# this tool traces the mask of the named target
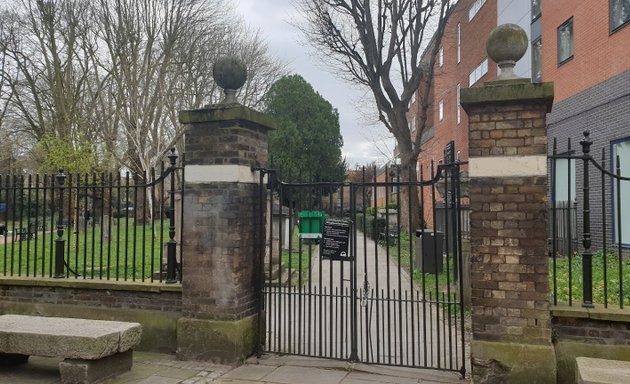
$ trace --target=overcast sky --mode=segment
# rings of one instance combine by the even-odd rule
[[[356,108],[357,104],[363,105],[362,110],[375,110],[371,96],[335,76],[327,70],[314,49],[306,44],[300,31],[293,25],[300,22],[300,16],[294,5],[295,0],[236,0],[238,3],[237,10],[251,27],[260,29],[272,52],[287,63],[291,73],[299,74],[339,111],[341,131],[344,139],[343,155],[346,157],[348,165],[353,168],[355,164],[365,165],[373,161],[382,163],[388,160],[383,153],[391,157],[393,146],[388,132],[382,124],[370,124],[370,119],[362,117]]]

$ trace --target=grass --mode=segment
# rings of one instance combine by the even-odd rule
[[[434,300],[438,300],[447,299],[448,294],[452,295],[459,294],[459,289],[456,285],[456,281],[453,274],[453,257],[449,255],[446,259],[444,263],[442,272],[437,274],[431,273],[423,273],[421,269],[410,267],[411,261],[410,241],[410,237],[408,233],[402,232],[399,237],[399,242],[389,244],[390,257],[400,264],[401,269],[408,271],[412,271],[412,277],[419,289],[424,290],[425,296]],[[414,247],[413,256],[415,260],[417,256]],[[411,246],[415,246],[415,239],[412,240]],[[400,254],[398,253],[400,248]]]
[[[301,240],[299,238],[299,230],[296,226],[293,231],[293,237],[291,243],[291,250],[282,250],[281,257],[282,268],[287,271],[290,270],[294,276],[292,278],[292,285],[306,285],[308,282],[308,276],[310,265],[309,250],[313,247],[310,247],[306,244],[302,243],[301,254],[301,258],[299,245]],[[300,271],[301,273],[301,280],[300,277]]]
[[[623,298],[624,306],[630,306],[630,259],[621,260],[621,280],[619,274],[619,255],[613,252],[608,252],[605,259],[602,251],[597,251],[592,258],[593,303],[615,305],[620,305],[620,281],[623,282],[624,293]],[[573,301],[581,302],[583,298],[583,259],[581,255],[576,253],[570,260],[566,257],[557,257],[556,262],[556,289],[558,302],[569,302],[569,297]],[[553,299],[554,288],[553,260],[549,260],[551,298]],[[571,279],[569,279],[569,270],[571,270]],[[607,286],[603,283],[607,279]],[[606,276],[603,275],[606,270]]]
[[[81,228],[77,231],[65,229],[63,238],[66,267],[66,274],[71,277],[77,276],[88,279],[141,280],[150,279],[154,271],[160,271],[161,257],[167,251],[161,247],[160,237],[165,244],[168,240],[168,226],[166,221],[163,226],[157,221],[155,228],[148,225],[136,225],[133,218],[119,220],[117,226],[112,223],[110,240],[101,241],[101,227],[88,225],[87,229]],[[7,276],[31,276],[50,277],[54,272],[54,263],[56,231],[40,231],[33,239],[18,241],[0,240],[0,274]],[[154,228],[156,235],[155,241],[153,235]]]

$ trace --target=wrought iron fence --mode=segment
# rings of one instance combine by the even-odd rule
[[[260,206],[266,206],[269,213],[265,227],[260,214],[260,227],[267,231],[259,236],[266,242],[259,255],[263,271],[261,313],[265,314],[259,318],[264,351],[358,361],[368,363],[459,371],[464,375],[466,350],[462,282],[462,256],[459,169],[461,162],[431,166],[431,175],[420,175],[420,181],[404,181],[399,168],[385,169],[385,180],[369,180],[364,169],[361,181],[342,183],[325,183],[282,182],[276,179],[274,171],[266,170],[269,182],[267,190],[261,189]],[[445,228],[454,229],[439,234],[434,230],[424,229],[422,223],[414,223],[414,212],[419,222],[427,209],[434,217],[439,180],[446,192]],[[447,253],[442,245],[442,236],[456,248]],[[413,194],[419,197],[418,206],[413,203]]]
[[[176,246],[182,242],[182,201],[184,169],[177,165],[177,156],[173,150],[168,154],[169,166],[162,165],[158,171],[152,169],[147,176],[117,173],[66,174],[61,168],[57,174],[29,175],[0,175],[0,275],[6,276],[67,278],[105,280],[156,281],[174,283],[181,280],[182,251]]]
[[[590,133],[586,131],[580,143],[580,153],[576,153],[569,140],[564,151],[558,149],[557,141],[553,141],[553,153],[549,156],[550,168],[550,270],[553,305],[562,302],[572,305],[578,301],[582,307],[592,308],[594,304],[613,305],[622,308],[630,304],[630,293],[627,287],[630,282],[630,260],[627,256],[629,239],[624,237],[623,211],[630,202],[630,196],[627,192],[630,187],[630,177],[622,176],[620,156],[608,156],[604,147],[601,152],[601,158],[597,161],[592,154]]]

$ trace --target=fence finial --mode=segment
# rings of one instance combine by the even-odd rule
[[[175,152],[176,152],[176,148],[174,147],[172,147],[168,156],[167,156],[169,159],[171,167],[174,167],[176,163],[178,156]]]
[[[593,143],[592,139],[590,139],[590,131],[586,130],[583,132],[584,138],[580,142],[580,143],[582,147],[582,153],[586,155],[590,153],[590,148]]]

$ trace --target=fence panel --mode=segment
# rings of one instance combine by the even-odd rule
[[[549,156],[550,182],[550,232],[551,282],[554,304],[561,302],[571,305],[575,302],[584,307],[590,308],[599,303],[606,307],[613,305],[622,308],[630,304],[630,264],[628,239],[623,239],[624,220],[622,214],[630,202],[630,197],[627,193],[630,187],[630,177],[622,175],[620,157],[614,153],[607,157],[606,149],[602,148],[600,160],[596,160],[591,153],[592,142],[588,130],[580,142],[581,153],[575,152],[569,141],[565,150],[559,153],[557,142],[553,141],[553,153]]]
[[[177,254],[177,245],[182,239],[182,222],[181,195],[183,191],[183,167],[176,166],[177,156],[171,151],[168,167],[162,166],[157,177],[154,169],[150,172],[147,183],[144,177],[127,173],[64,174],[63,170],[51,175],[0,175],[0,274],[6,276],[72,278],[76,279],[181,282],[181,252]]]

